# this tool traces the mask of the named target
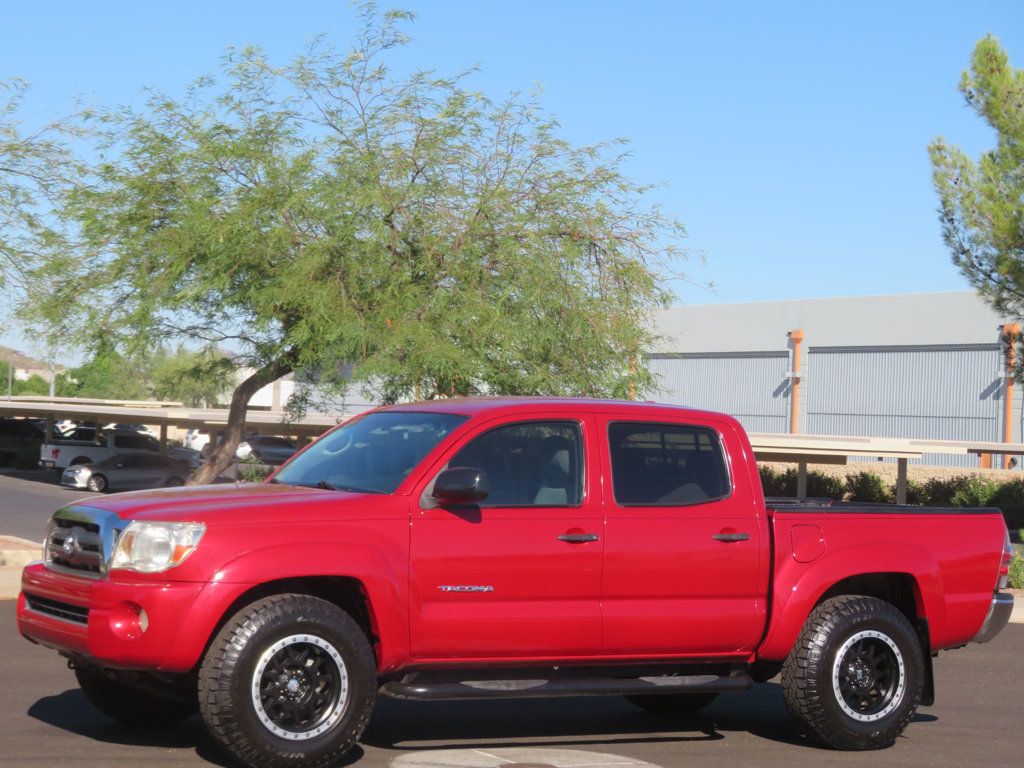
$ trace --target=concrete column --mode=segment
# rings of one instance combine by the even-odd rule
[[[907,504],[907,482],[908,462],[908,458],[897,458],[896,504]]]
[[[166,421],[160,423],[160,433],[159,438],[160,448],[160,452],[163,456],[167,454],[167,446],[168,426]]]
[[[807,462],[798,462],[797,489],[797,497],[802,499],[807,497]]]

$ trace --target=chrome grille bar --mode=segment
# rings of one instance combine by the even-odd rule
[[[126,523],[114,513],[85,506],[73,505],[59,509],[51,519],[47,532],[44,553],[44,561],[49,568],[88,577],[98,578],[106,573],[108,561],[117,538]]]

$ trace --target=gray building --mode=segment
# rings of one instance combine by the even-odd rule
[[[1012,387],[1009,435],[1005,427],[1007,345],[1003,327],[1014,319],[1000,317],[971,291],[949,292],[673,307],[658,314],[655,327],[660,338],[649,356],[652,368],[659,378],[658,400],[722,411],[736,416],[751,432],[790,432],[794,418],[797,432],[813,434],[984,441],[1020,441],[1024,432],[1019,384]],[[978,466],[978,458],[933,454],[924,456],[924,463]],[[799,346],[799,382],[794,415],[794,351]],[[793,331],[802,331],[802,343],[789,336]]]

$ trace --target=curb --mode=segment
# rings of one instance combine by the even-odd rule
[[[17,599],[20,592],[22,567],[18,566],[6,566],[0,568],[0,600]]]
[[[41,555],[41,545],[36,542],[12,536],[0,536],[0,567],[6,567],[15,566],[20,568],[32,561],[40,559]]]

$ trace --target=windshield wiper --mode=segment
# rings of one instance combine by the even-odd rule
[[[333,484],[325,480],[319,480],[313,487],[330,490],[355,493],[378,494],[383,493],[380,491],[350,486]]]

